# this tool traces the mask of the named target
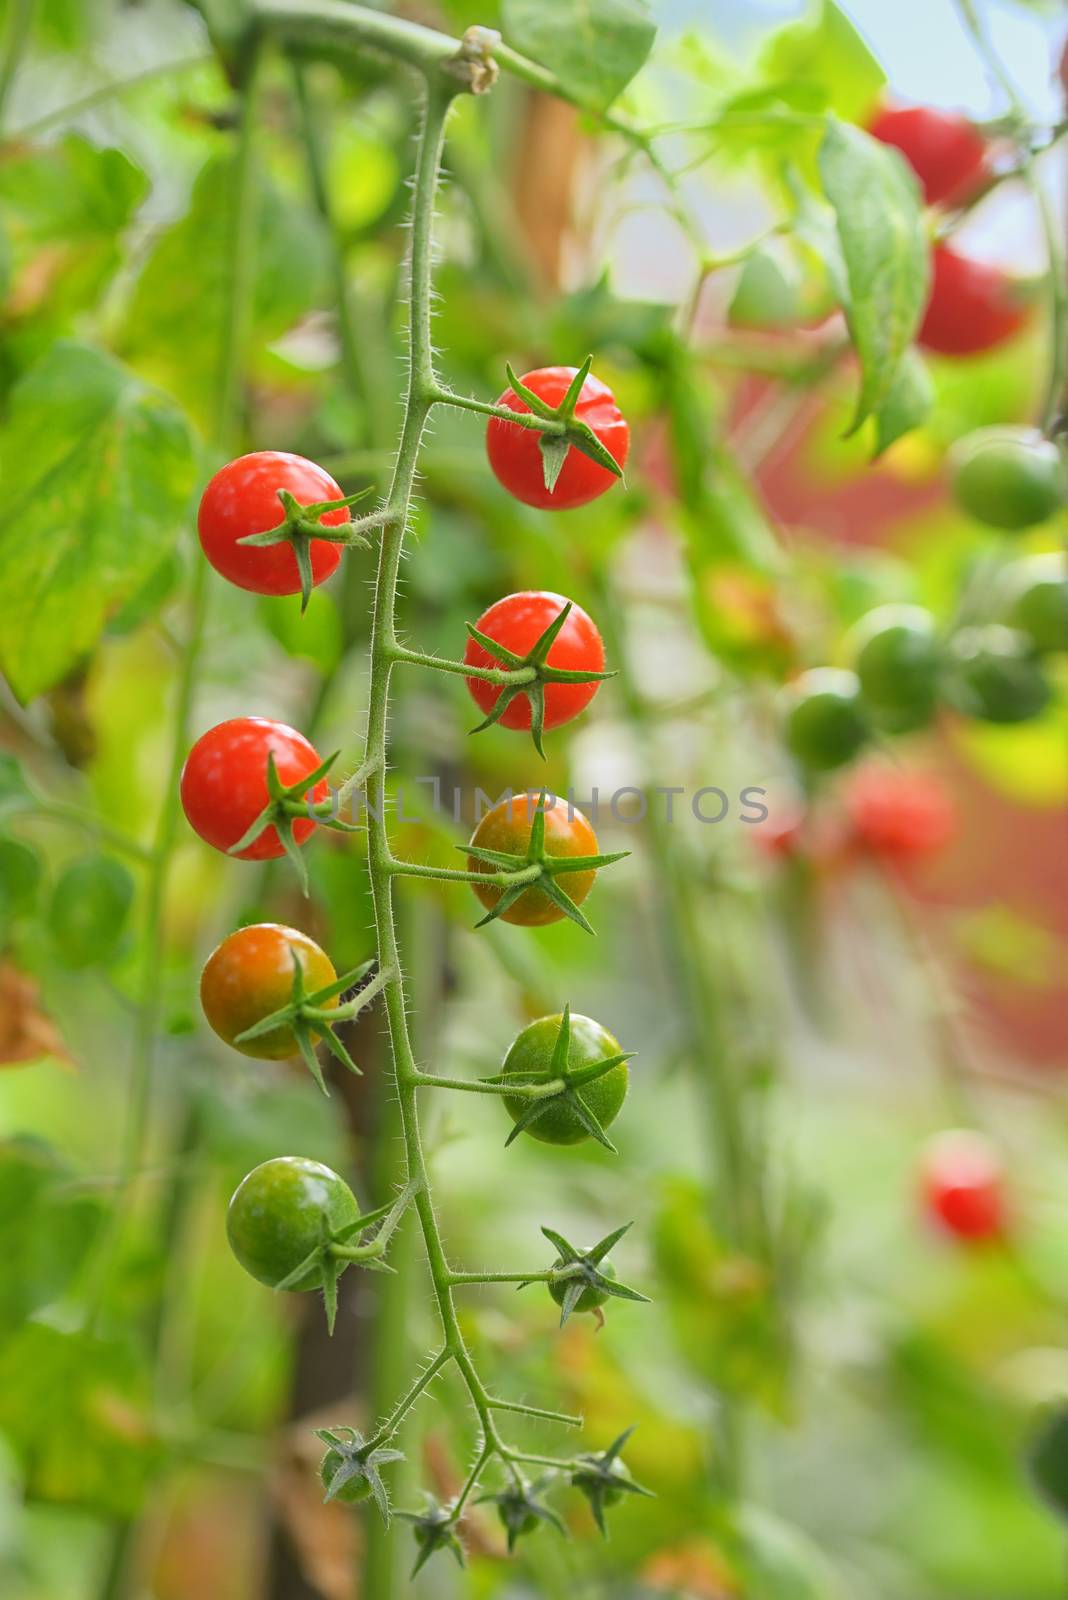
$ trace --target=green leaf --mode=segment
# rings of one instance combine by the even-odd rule
[[[32,297],[23,312],[40,310],[52,324],[95,302],[122,260],[121,235],[148,192],[148,179],[123,151],[97,147],[80,135],[71,134],[55,144],[13,152],[0,163],[0,207],[11,252],[13,277],[36,260],[39,292],[33,291],[29,274],[23,278],[23,291]]]
[[[34,909],[43,872],[41,859],[36,850],[21,841],[0,836],[0,938],[6,936],[10,922],[29,913]]]
[[[0,1279],[0,1331],[5,1337],[37,1310],[59,1298],[71,1284],[100,1227],[102,1205],[98,1194],[76,1184],[76,1173],[59,1153],[37,1137],[21,1135],[0,1142],[0,1247],[5,1267]]]
[[[503,0],[501,11],[503,33],[507,43],[554,73],[567,91],[586,106],[604,110],[617,98],[643,65],[651,50],[657,29],[643,0]]]
[[[1045,1502],[1058,1517],[1068,1520],[1068,1408],[1061,1406],[1050,1411],[1028,1449],[1027,1462],[1035,1486]]]
[[[257,602],[257,610],[269,633],[289,656],[310,662],[324,678],[338,665],[343,649],[342,625],[337,603],[325,589],[316,589],[311,594],[307,608],[301,615],[299,596],[264,596]]]
[[[183,522],[197,474],[188,422],[168,399],[151,389],[109,357],[89,347],[61,341],[16,386],[0,447],[0,474],[4,495],[4,515],[0,530],[0,664],[16,694],[23,702],[60,681],[96,643],[110,611],[131,596],[167,555]]]
[[[134,289],[119,354],[177,397],[205,429],[212,425],[229,302],[234,220],[232,165],[222,160],[210,162],[198,175],[187,214],[159,237]],[[264,179],[257,195],[254,280],[251,297],[250,355],[254,371],[267,345],[287,331],[321,301],[325,280],[325,252],[322,231],[316,218]]]
[[[929,249],[923,225],[922,201],[918,185],[900,155],[858,129],[832,119],[819,150],[819,167],[825,193],[834,210],[844,269],[844,282],[840,287],[850,335],[862,367],[861,389],[850,431],[854,431],[868,415],[882,406],[891,392],[903,354],[916,332],[928,291]]]
[[[816,102],[849,120],[859,119],[870,110],[886,81],[885,74],[867,44],[835,0],[816,0],[807,17],[783,27],[769,39],[759,59],[762,72],[767,79],[779,80],[795,101],[801,98],[802,87],[809,105]]]
[[[92,856],[68,865],[56,881],[50,903],[48,918],[49,928],[61,959],[70,967],[79,968],[108,963],[119,950],[134,894],[133,880],[127,869],[113,857]]]
[[[25,809],[32,798],[20,764],[17,758],[9,752],[0,752],[0,815]]]
[[[151,1424],[151,1371],[139,1353],[126,1344],[30,1321],[0,1347],[0,1427],[20,1460],[29,1497],[123,1517],[132,1517],[139,1511],[148,1476],[160,1463],[161,1452]]]
[[[875,457],[879,456],[903,435],[924,424],[934,404],[934,387],[926,365],[917,351],[910,347],[904,351],[887,395],[875,411],[876,431]]]

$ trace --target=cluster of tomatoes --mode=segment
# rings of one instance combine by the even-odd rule
[[[345,828],[327,778],[331,765],[299,731],[270,718],[244,715],[211,727],[192,746],[181,776],[181,802],[191,827],[212,847],[245,861],[294,856],[319,826]],[[230,461],[210,480],[201,500],[197,527],[205,556],[222,575],[241,588],[262,594],[298,594],[334,573],[348,539],[350,500],[323,468],[296,455],[265,450]],[[272,1061],[300,1054],[322,1085],[315,1049],[322,1042],[346,1065],[356,1070],[333,1028],[353,1014],[374,964],[340,977],[325,950],[299,929],[266,922],[236,929],[211,954],[201,976],[201,1001],[208,1023],[223,1040],[247,1056]],[[556,593],[524,592],[499,599],[470,628],[463,660],[470,692],[487,723],[532,732],[539,749],[542,732],[568,723],[588,706],[606,673],[603,641],[584,609]],[[362,1215],[351,1189],[338,1174],[314,1161],[286,1155],[266,1162],[245,1176],[229,1204],[228,1237],[239,1263],[271,1288],[328,1292],[349,1261],[372,1258],[376,1247],[363,1238],[380,1214]],[[575,918],[603,862],[593,829],[581,812],[522,793],[502,801],[481,818],[467,847],[474,892],[490,918],[530,927]],[[566,1012],[532,1022],[513,1041],[498,1076],[501,1084],[514,1079],[517,1092],[499,1096],[519,1131],[550,1144],[571,1145],[591,1136],[608,1145],[605,1130],[620,1112],[628,1085],[627,1055],[599,1022]],[[516,498],[542,509],[569,509],[585,504],[613,485],[616,474],[573,447],[548,469],[539,431],[493,416],[487,427],[487,452],[495,475]],[[574,368],[533,371],[502,395],[497,408],[562,416],[590,430],[621,471],[628,455],[629,431],[608,387],[586,372],[578,386]],[[582,1293],[567,1295],[576,1268],[549,1289],[566,1311],[596,1311],[611,1291],[601,1286],[616,1276],[607,1258],[585,1265]],[[558,1079],[563,1090],[542,1099],[524,1091]]]
[[[1031,298],[1029,286],[998,268],[971,257],[941,239],[932,249],[930,294],[918,336],[921,346],[947,356],[966,356],[995,348],[1021,330],[1029,316]],[[989,143],[971,122],[957,114],[925,106],[902,107],[887,105],[879,109],[868,130],[882,142],[899,150],[919,179],[927,206],[949,212],[973,200],[992,178]]]

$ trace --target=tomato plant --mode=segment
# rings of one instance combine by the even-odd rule
[[[1019,1467],[1033,1405],[1056,1380],[1064,1290],[1045,1267],[1063,1243],[1061,861],[1068,591],[1063,552],[1068,280],[1054,187],[1067,120],[1043,69],[1064,29],[1047,6],[995,21],[990,0],[960,0],[961,42],[938,66],[961,114],[903,104],[865,34],[905,64],[909,19],[835,0],[737,22],[752,51],[637,0],[572,7],[506,0],[486,11],[282,0],[82,7],[17,0],[0,26],[0,298],[3,310],[0,571],[0,1066],[12,1064],[0,1113],[0,1407],[0,1593],[50,1600],[290,1592],[294,1583],[399,1600],[407,1523],[415,1574],[442,1552],[468,1572],[424,1576],[427,1593],[778,1594],[1061,1595],[1057,1433],[1042,1441],[1041,1502]],[[1003,1247],[938,1255],[906,1204],[913,1153],[931,1119],[969,1125],[920,1161],[923,1214],[949,1236]],[[893,1464],[904,1438],[925,1505],[863,1502],[856,1452]],[[871,1392],[847,1399],[857,1350],[828,1329],[863,1328]],[[851,1239],[885,1242],[877,1275],[848,1270]],[[470,694],[483,720],[531,739],[466,738]],[[1027,1162],[1028,1206],[1009,1204],[1006,1169]],[[997,242],[1004,266],[971,254],[977,235]],[[802,1403],[820,1369],[819,1428]]]
[[[302,521],[328,528],[346,526],[349,516],[341,489],[327,473],[306,458],[279,451],[260,451],[235,459],[219,470],[206,486],[198,511],[198,530],[203,551],[214,568],[238,587],[269,596],[302,592],[301,560],[310,567],[310,587],[332,576],[341,558],[341,546],[310,535]],[[291,537],[269,545],[252,546],[243,541],[285,528]],[[322,502],[336,502],[335,507],[312,515]]]
[[[181,801],[188,821],[201,838],[216,848],[245,860],[264,860],[284,855],[287,835],[299,846],[313,833],[317,819],[306,814],[309,806],[328,801],[329,789],[318,753],[303,735],[283,723],[260,717],[240,717],[221,723],[200,736],[190,751],[181,774]],[[272,766],[282,790],[290,791],[288,799],[271,794],[270,770]]]
[[[463,657],[466,665],[490,669],[500,664],[501,656],[493,653],[492,644],[501,647],[505,664],[513,669],[536,664],[573,677],[539,679],[510,693],[507,687],[476,677],[467,678],[468,691],[488,719],[510,729],[530,729],[536,719],[545,731],[567,724],[592,702],[605,666],[604,644],[594,623],[582,608],[551,592],[527,592],[504,597],[485,610],[471,634]],[[553,632],[542,661],[539,647],[566,611],[558,630]]]
[[[861,619],[852,636],[855,670],[867,705],[883,726],[894,732],[908,732],[929,723],[936,705],[941,654],[934,617],[921,607],[897,605],[877,608]]]
[[[569,1013],[544,1017],[528,1025],[514,1040],[501,1067],[501,1083],[507,1087],[508,1081],[544,1088],[558,1079],[563,1086],[560,1091],[537,1099],[505,1094],[503,1103],[519,1130],[531,1132],[532,1137],[548,1144],[569,1145],[581,1142],[592,1135],[605,1144],[604,1131],[620,1113],[627,1092],[629,1075],[618,1041],[596,1021]],[[577,1074],[578,1083],[569,1082]]]
[[[868,731],[861,703],[859,679],[851,672],[832,669],[813,669],[801,675],[788,689],[786,707],[785,732],[788,746],[801,764],[816,771],[829,770],[849,762],[866,742]]]
[[[255,1279],[271,1288],[287,1287],[297,1292],[322,1288],[327,1265],[324,1254],[333,1244],[344,1242],[361,1213],[350,1188],[334,1171],[320,1163],[297,1157],[280,1157],[261,1164],[245,1177],[232,1196],[227,1213],[227,1238],[238,1261]]]
[[[1001,1162],[996,1149],[985,1136],[969,1130],[954,1130],[940,1135],[931,1143],[924,1157],[921,1177],[924,1202],[930,1217],[945,1232],[965,1243],[976,1244],[1004,1238],[1008,1221],[1004,1177]]]
[[[917,336],[921,345],[933,352],[952,357],[970,356],[996,348],[1018,334],[1028,321],[1030,304],[1026,287],[1000,268],[965,255],[944,243],[932,251],[930,295]]]
[[[299,1046],[292,1027],[282,1025],[244,1041],[238,1037],[287,1005],[292,995],[295,965],[300,967],[306,991],[325,990],[334,984],[338,974],[323,950],[303,932],[271,923],[242,927],[229,934],[210,955],[200,979],[200,999],[207,1021],[221,1039],[251,1057],[268,1060],[281,1059],[298,1054]],[[336,994],[324,1003],[337,1007]]]
[[[954,452],[954,492],[961,507],[982,523],[1015,533],[1046,520],[1065,504],[1068,482],[1060,449],[1037,430],[1017,428],[987,428],[965,438]]]
[[[948,205],[966,200],[982,181],[987,170],[987,144],[979,130],[964,116],[935,107],[883,105],[868,126],[874,137],[900,151],[919,178],[927,205]]]
[[[535,369],[503,391],[496,403],[497,407],[521,414],[569,418],[586,431],[586,437],[539,433],[496,416],[487,423],[486,446],[490,466],[500,482],[515,498],[538,509],[567,510],[585,505],[610,489],[628,458],[630,434],[610,388],[592,375],[586,375],[576,396],[572,392],[579,369],[558,366]],[[591,433],[598,446],[593,459],[586,453]],[[616,464],[617,474],[603,463],[605,453]],[[549,451],[560,439],[563,455]]]
[[[1011,564],[1005,576],[1009,599],[1006,620],[1028,638],[1037,651],[1047,653],[1068,652],[1068,566],[1063,556],[1051,553],[1024,558]]]
[[[474,892],[491,917],[524,927],[545,926],[569,916],[586,924],[577,909],[593,889],[597,867],[619,857],[600,857],[597,836],[582,812],[555,797],[548,803],[532,793],[503,799],[486,813],[473,833],[468,847]],[[493,883],[478,881],[483,875],[495,878]]]

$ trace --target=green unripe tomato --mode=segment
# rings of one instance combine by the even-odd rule
[[[864,700],[874,717],[891,732],[906,732],[925,725],[935,713],[940,654],[934,617],[929,612],[918,606],[889,605],[879,607],[862,617],[851,634],[852,653]]]
[[[332,1237],[357,1220],[360,1213],[354,1195],[342,1178],[328,1167],[310,1159],[290,1156],[271,1159],[254,1168],[241,1182],[230,1201],[227,1218],[227,1233],[230,1246],[239,1263],[258,1281],[273,1288],[289,1277],[326,1237]],[[322,1287],[322,1267],[316,1262],[292,1288],[298,1292]]]
[[[520,1074],[528,1075],[528,1081],[550,1081],[553,1054],[563,1017],[559,1014],[537,1019],[518,1034],[507,1054],[501,1070],[504,1077]],[[589,1017],[571,1014],[568,1065],[573,1071],[621,1053],[621,1045],[609,1031]],[[579,1090],[580,1098],[603,1128],[607,1128],[619,1114],[627,1092],[629,1076],[625,1061]],[[566,1101],[555,1102],[525,1130],[533,1138],[553,1145],[573,1145],[590,1136]],[[529,1100],[520,1096],[503,1096],[506,1108],[516,1122],[529,1107]]]
[[[1063,554],[1050,552],[1031,556],[1010,564],[1005,574],[1008,600],[1006,621],[1028,637],[1039,653],[1055,653],[1068,651],[1068,561]]]
[[[370,1481],[366,1477],[350,1478],[331,1499],[340,1503],[350,1505],[359,1503],[369,1498],[371,1491]],[[324,1456],[320,1465],[320,1478],[325,1489],[329,1492],[335,1476],[345,1463],[345,1458],[336,1448],[329,1448]]]
[[[947,696],[959,711],[975,719],[1002,724],[1018,723],[1035,717],[1043,710],[1050,697],[1050,688],[1029,638],[1016,630],[994,624],[963,629],[952,642],[952,665],[947,683]]]
[[[606,1291],[590,1283],[584,1290],[573,1309],[573,1312],[593,1312],[606,1303],[610,1297]],[[549,1291],[552,1298],[558,1306],[563,1306],[567,1291],[574,1280],[564,1279],[557,1282],[549,1282]],[[617,1274],[610,1259],[604,1259],[598,1265],[597,1270],[609,1279],[615,1279]]]
[[[828,771],[848,763],[861,749],[868,735],[868,726],[860,701],[860,681],[853,672],[821,667],[804,672],[786,689],[785,737],[788,747],[802,765],[815,771]]]
[[[1058,447],[1033,429],[1002,427],[983,428],[961,440],[951,453],[954,495],[962,509],[981,522],[1004,531],[1017,532],[1045,521],[1064,504],[1066,495],[1065,466]]]

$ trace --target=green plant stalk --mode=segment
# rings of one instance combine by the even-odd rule
[[[1046,246],[1051,322],[1050,368],[1042,404],[1041,424],[1048,433],[1063,422],[1068,399],[1068,265],[1056,209],[1038,174],[1034,154],[1029,148],[1022,156],[1019,172],[1035,201]],[[974,0],[955,0],[963,26],[972,39],[989,77],[1000,88],[1006,99],[1013,119],[1023,127],[1028,121],[1027,109],[1014,80],[993,44]]]
[[[519,1483],[523,1478],[514,1455],[499,1434],[493,1413],[496,1406],[477,1371],[461,1330],[454,1303],[450,1269],[436,1219],[421,1137],[417,1095],[421,1075],[415,1061],[409,1030],[393,900],[394,861],[391,855],[386,818],[387,719],[391,673],[399,646],[396,634],[396,594],[405,528],[411,503],[420,443],[436,389],[431,338],[432,220],[446,117],[458,85],[449,83],[443,74],[429,73],[415,175],[411,234],[408,381],[404,418],[393,477],[386,502],[389,519],[382,533],[375,589],[370,658],[369,708],[363,767],[367,772],[368,830],[368,866],[374,909],[380,968],[392,974],[383,991],[406,1164],[443,1335],[442,1364],[455,1363],[478,1421],[480,1437],[475,1467],[451,1514],[456,1521],[482,1468],[496,1455]],[[374,1437],[380,1443],[399,1427],[405,1408],[404,1402]]]

